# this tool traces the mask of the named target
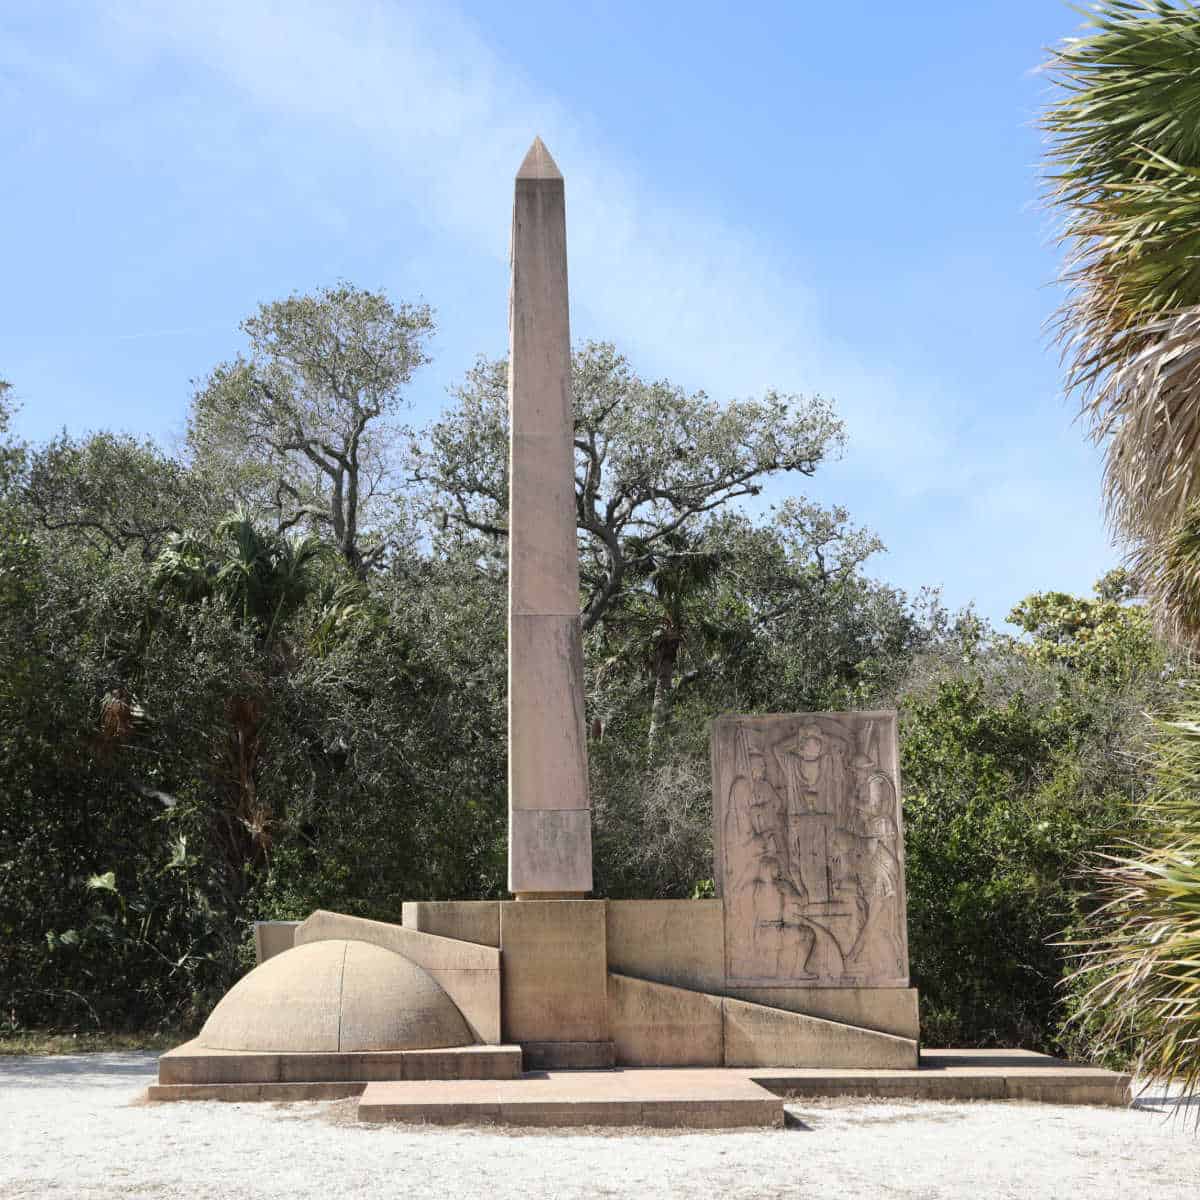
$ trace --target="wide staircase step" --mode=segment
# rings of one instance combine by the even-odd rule
[[[776,1127],[784,1122],[783,1100],[752,1081],[745,1074],[718,1069],[617,1069],[594,1071],[557,1071],[530,1073],[517,1080],[372,1083],[364,1091],[357,1110],[360,1121],[444,1124],[505,1124],[529,1126],[578,1126],[603,1125],[701,1128]]]

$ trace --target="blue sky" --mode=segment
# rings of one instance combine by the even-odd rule
[[[573,335],[613,339],[643,372],[728,398],[767,389],[832,396],[850,431],[847,455],[796,489],[847,509],[888,544],[872,573],[909,590],[939,584],[953,606],[972,601],[996,621],[1033,589],[1084,590],[1116,560],[1100,514],[1099,460],[1059,390],[1058,358],[1042,327],[1058,300],[1052,227],[1038,207],[1036,113],[1049,95],[1044,48],[1078,29],[1080,16],[1055,0],[956,0],[905,7],[878,3],[444,3],[301,0],[0,4],[0,368],[24,403],[19,430],[34,440],[60,429],[120,428],[171,440],[182,432],[192,381],[243,345],[236,325],[261,302],[344,278],[437,308],[436,362],[412,384],[415,421],[434,415],[475,354],[505,352],[510,181],[534,132],[543,135],[567,177]]]

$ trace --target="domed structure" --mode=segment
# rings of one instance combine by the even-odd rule
[[[475,1044],[464,1017],[440,985],[424,969],[397,953],[363,941],[323,940],[302,944],[267,960],[244,976],[219,1002],[196,1039],[198,1048],[270,1052],[355,1052],[445,1048]]]

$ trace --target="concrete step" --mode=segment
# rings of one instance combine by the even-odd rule
[[[520,1046],[472,1045],[431,1050],[348,1052],[258,1052],[217,1050],[201,1047],[193,1040],[159,1057],[159,1086],[167,1086],[359,1083],[387,1080],[502,1079],[518,1077],[522,1070],[522,1054]],[[164,1094],[152,1098],[178,1098]]]
[[[528,1126],[589,1126],[594,1125],[711,1128],[774,1127],[784,1124],[783,1101],[749,1079],[745,1073],[714,1069],[615,1069],[598,1071],[537,1072],[515,1080],[373,1083],[365,1089],[357,1111],[360,1121],[442,1124],[502,1124]]]
[[[521,1043],[525,1071],[590,1070],[611,1068],[616,1065],[614,1043],[610,1041],[574,1042],[536,1042],[526,1041]]]
[[[950,1050],[923,1050],[918,1069],[897,1071],[806,1069],[770,1069],[747,1072],[764,1087],[787,1098],[844,1097],[905,1098],[932,1100],[1009,1100],[1077,1105],[1124,1106],[1131,1101],[1132,1075],[1081,1065],[1026,1050]]]
[[[363,1081],[341,1082],[197,1084],[155,1084],[147,1088],[146,1099],[155,1102],[193,1101],[260,1102],[324,1101],[346,1099],[361,1095],[368,1085]]]

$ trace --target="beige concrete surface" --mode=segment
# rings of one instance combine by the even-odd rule
[[[724,904],[726,979],[731,986],[904,987],[909,986],[902,816],[895,711],[720,716],[711,726],[714,832],[714,877]]]
[[[409,927],[318,910],[309,916],[296,931],[297,946],[330,939],[349,939],[370,943],[402,956],[420,967],[443,988],[465,1019],[472,1035],[470,1039],[489,1044],[500,1043],[500,952],[495,948],[433,935]]]
[[[256,965],[259,965],[268,959],[293,947],[294,943],[295,931],[300,922],[296,921],[256,921],[254,926]]]
[[[899,1071],[806,1069],[758,1069],[749,1073],[764,1086],[781,1095],[792,1097],[873,1097],[948,1101],[969,1100],[1005,1100],[1071,1105],[1123,1106],[1131,1102],[1131,1075],[1077,1064],[1024,1050],[929,1050],[921,1053],[919,1069]]]
[[[722,1000],[718,997],[610,973],[608,979],[608,1017],[618,1065],[649,1067],[710,1067],[724,1065]]]
[[[548,895],[583,898],[591,889],[591,808],[558,809],[515,808],[510,812],[509,831],[509,857],[510,882],[531,884],[510,889],[524,899],[538,899]]]
[[[724,987],[724,943],[722,902],[718,900],[611,900],[607,902],[606,939],[609,971],[622,975],[700,991],[721,992]]]
[[[726,982],[724,955],[724,918],[722,900],[691,900],[609,901],[607,909],[606,938],[609,970],[620,975],[733,998],[913,1039],[919,1036],[918,991],[913,988],[881,988],[793,986],[739,987]]]
[[[402,903],[402,923],[404,927],[437,936],[498,948],[500,944],[499,901],[428,901],[406,902]]]
[[[729,987],[717,990],[732,998],[843,1023],[914,1040],[918,1040],[920,1027],[918,990],[914,988],[819,988],[801,987],[743,988]]]
[[[557,892],[585,896],[593,886],[579,603],[564,182],[561,174],[539,137],[530,148],[515,180],[511,248],[509,391],[510,441],[509,472],[508,774],[509,817],[508,890],[524,897]]]
[[[609,1042],[607,1015],[607,982],[605,943],[605,902],[584,900],[522,900],[501,905],[502,1015],[503,1040],[510,1043],[555,1041],[562,1042]]]
[[[640,1125],[693,1128],[776,1127],[783,1124],[783,1102],[739,1073],[696,1069],[577,1071],[540,1073],[517,1080],[488,1083],[454,1082],[427,1085],[380,1083],[368,1085],[358,1106],[359,1119],[366,1122],[495,1123],[526,1125]]]
[[[770,1066],[850,1067],[880,1069],[916,1068],[917,1042],[805,1015],[609,973],[609,1022],[619,1064],[630,1066],[716,1066],[737,1067]]]
[[[807,1016],[726,998],[722,1002],[724,1041],[724,1063],[728,1067],[785,1066],[789,1065],[831,1068],[916,1069],[918,1059],[916,1041]]]
[[[525,1071],[584,1070],[606,1069],[617,1065],[614,1045],[612,1041],[592,1042],[546,1042],[524,1041],[521,1046]]]
[[[151,1084],[147,1087],[145,1097],[149,1102],[160,1103],[215,1101],[238,1103],[286,1103],[340,1100],[360,1096],[367,1086],[366,1081],[316,1083]]]
[[[351,1052],[271,1053],[209,1049],[193,1040],[160,1056],[158,1082],[164,1086],[189,1086],[367,1082],[382,1080],[473,1079],[515,1078],[522,1073],[523,1061],[521,1047],[472,1045],[442,1049]]]
[[[463,1017],[443,988],[422,968],[403,956],[367,942],[337,939],[302,944],[272,958],[243,977],[218,1003],[196,1039],[197,1046],[211,1049],[294,1052],[358,1051],[435,1048],[468,1044],[475,1041]]]

